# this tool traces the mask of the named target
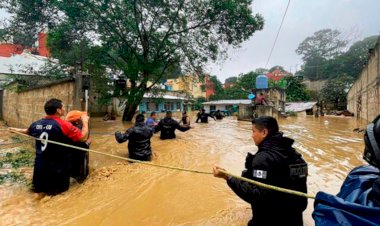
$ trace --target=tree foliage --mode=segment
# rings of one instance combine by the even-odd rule
[[[207,87],[214,89],[214,94],[208,99],[212,100],[216,100],[223,99],[224,97],[224,92],[223,85],[218,79],[216,76],[210,76],[210,80],[212,87]]]
[[[179,64],[184,72],[193,71],[200,73],[204,65],[210,60],[215,60],[228,48],[220,48],[220,45],[230,45],[237,48],[255,32],[263,28],[263,18],[259,15],[253,15],[251,9],[252,0],[226,0],[196,1],[184,0],[174,1],[166,0],[160,1],[140,0],[130,1],[108,0],[47,1],[43,0],[6,0],[4,4],[8,11],[16,15],[11,22],[12,27],[19,24],[17,32],[33,32],[42,27],[49,27],[49,46],[56,47],[53,51],[53,56],[62,59],[66,56],[72,56],[74,62],[66,62],[72,64],[77,63],[79,54],[82,64],[94,67],[101,66],[121,71],[129,79],[131,86],[124,96],[128,99],[128,105],[122,119],[130,121],[145,92],[149,91],[166,74],[177,69]],[[96,64],[99,59],[103,61],[101,65]],[[83,58],[90,55],[95,57]]]
[[[301,42],[296,51],[302,58],[304,62],[302,69],[306,77],[313,80],[323,79],[327,77],[325,73],[324,67],[329,60],[334,58],[340,55],[347,44],[347,40],[341,39],[341,32],[337,30],[328,29],[324,29],[316,32],[312,36],[308,37],[302,42]]]
[[[250,93],[252,89],[255,89],[256,78],[259,74],[255,72],[252,71],[245,74],[240,74],[237,78],[237,80],[232,87],[228,88],[225,89],[225,99],[247,99],[248,94]]]
[[[301,55],[304,62],[302,69],[298,74],[303,76],[311,80],[332,79],[339,77],[345,77],[356,78],[362,69],[368,58],[368,50],[374,46],[378,36],[371,36],[359,41],[358,41],[351,45],[349,49],[345,51],[344,50],[348,42],[340,37],[340,32],[336,30],[324,29],[325,30],[318,31],[312,36],[305,39],[299,46],[296,51],[297,53]]]
[[[236,83],[238,78],[236,77],[230,77],[226,79],[225,78],[225,83],[231,84],[235,84]]]
[[[350,85],[352,85],[353,79],[349,77],[340,77],[342,78],[337,78],[328,80],[324,86],[321,92],[321,98],[326,104],[331,105],[335,108],[334,109],[340,110],[345,109],[345,108],[347,104],[347,93],[349,89]]]
[[[362,40],[355,42],[348,50],[348,51],[343,54],[344,68],[344,73],[345,75],[353,78],[357,78],[359,75],[364,66],[367,62],[369,55],[369,50],[373,48],[374,48],[375,45],[378,38],[377,34],[376,36],[372,36],[365,38]]]
[[[194,103],[192,107],[194,111],[195,110],[199,110],[203,108],[203,107],[202,103],[205,102],[206,102],[206,98],[202,97],[197,97],[199,98],[196,98]]]
[[[330,59],[340,54],[346,46],[348,42],[340,37],[341,32],[337,30],[327,29],[323,29],[314,33],[313,36],[308,37],[302,42],[300,44],[296,50],[296,54],[297,53],[302,56],[303,61],[307,61],[311,59],[316,58]]]
[[[288,76],[284,78],[286,85],[286,101],[291,102],[307,101],[310,100],[310,95],[306,87],[302,82],[302,78],[297,76]]]

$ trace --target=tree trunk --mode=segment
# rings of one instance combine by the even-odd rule
[[[131,91],[129,96],[127,97],[127,101],[125,109],[123,113],[122,121],[132,121],[133,117],[135,114],[138,106],[143,98],[145,92],[144,92],[142,88],[137,87],[133,87]]]

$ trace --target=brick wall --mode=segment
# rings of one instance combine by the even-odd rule
[[[15,90],[15,86],[6,88],[4,91],[3,98],[3,118],[6,123],[10,126],[24,128],[29,126],[33,122],[40,119],[45,116],[44,105],[47,100],[51,98],[57,98],[62,100],[64,104],[67,111],[73,110],[75,105],[75,81],[62,81],[62,82],[49,85],[42,87],[29,90],[17,93]]]
[[[358,78],[352,86],[349,91],[347,97],[347,109],[355,114],[356,117],[359,118],[364,119],[368,121],[372,121],[376,116],[380,114],[380,56],[379,58],[380,50],[380,38],[379,38],[376,45],[369,58],[367,65],[363,69],[360,74]]]

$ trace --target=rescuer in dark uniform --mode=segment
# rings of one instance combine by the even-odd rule
[[[306,179],[307,175],[307,165],[300,154],[292,147],[294,140],[283,136],[279,129],[276,119],[266,116],[255,118],[252,122],[252,137],[255,143],[258,147],[258,152],[254,155],[248,153],[245,164],[246,170],[242,171],[242,176],[260,182],[306,193],[307,191]],[[303,225],[302,213],[306,208],[308,199],[297,196],[272,190],[264,189],[253,184],[229,177],[220,171],[221,167],[215,166],[213,169],[214,176],[226,179],[229,187],[241,198],[245,201],[251,204],[253,217],[247,225],[277,225],[296,226]]]
[[[200,119],[201,121],[201,123],[208,123],[208,117],[210,117],[214,119],[215,120],[216,120],[215,117],[207,113],[205,113],[205,109],[203,109],[202,108],[201,113],[198,113],[196,122],[197,124]]]
[[[172,113],[171,111],[167,111],[165,118],[161,120],[155,128],[154,132],[156,133],[160,131],[161,131],[160,138],[161,139],[163,140],[168,139],[172,139],[176,138],[175,131],[177,129],[183,132],[184,132],[190,129],[191,128],[189,125],[183,126],[181,126],[178,122],[173,119],[172,118]]]
[[[375,168],[380,169],[380,115],[378,115],[367,127],[364,138],[365,147],[364,154],[363,158],[372,166],[377,167]],[[370,194],[376,207],[380,207],[380,175],[373,183],[371,194]]]
[[[186,111],[185,110],[182,114],[182,117],[180,122],[178,123],[181,124],[181,123],[185,126],[190,126],[190,117],[188,116]]]
[[[144,115],[139,113],[136,117],[136,121],[134,126],[130,128],[123,134],[118,131],[115,133],[115,137],[118,143],[122,143],[129,140],[128,146],[129,154],[129,158],[144,161],[150,161],[152,154],[150,138],[153,136],[153,128],[144,124]]]
[[[223,115],[220,110],[217,110],[215,114],[215,118],[218,120],[222,120],[224,116]]]
[[[69,189],[70,167],[70,153],[67,149],[69,148],[56,144],[50,143],[43,140],[50,140],[62,143],[70,144],[73,142],[85,142],[88,137],[88,121],[89,117],[86,115],[80,116],[83,123],[82,131],[77,128],[67,121],[61,119],[61,117],[65,115],[65,109],[61,100],[53,98],[47,101],[44,106],[46,117],[31,124],[28,129],[9,128],[10,131],[16,131],[25,133],[42,140],[36,140],[35,146],[36,153],[33,176],[33,192],[43,192],[49,195],[56,195]]]

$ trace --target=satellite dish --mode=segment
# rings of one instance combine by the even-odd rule
[[[251,93],[251,94],[248,95],[248,98],[251,100],[255,98],[255,95]]]

